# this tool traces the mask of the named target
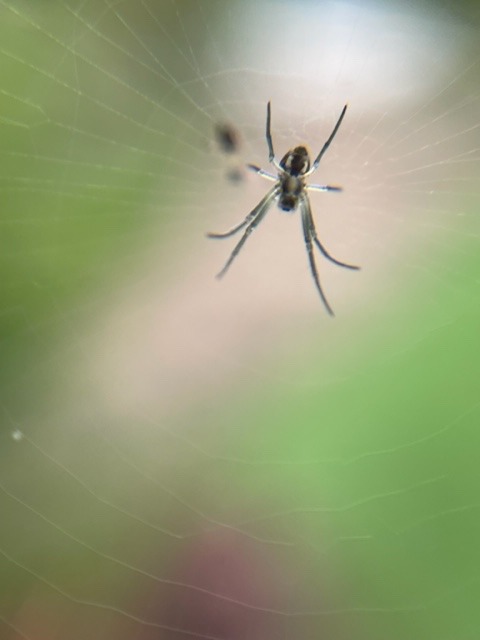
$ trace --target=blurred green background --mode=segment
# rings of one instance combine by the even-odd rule
[[[194,2],[0,2],[0,222],[2,431],[1,435],[0,638],[261,638],[270,637],[464,640],[478,637],[479,441],[479,182],[480,158],[478,8],[469,4],[373,5],[300,2],[295,10],[284,2]],[[242,134],[239,160],[266,164],[264,117],[266,100],[272,98],[277,149],[326,132],[347,95],[350,111],[321,178],[346,185],[338,205],[313,205],[334,254],[363,266],[359,275],[321,271],[338,318],[329,320],[314,295],[299,232],[291,241],[300,246],[292,261],[267,228],[222,285],[211,280],[233,245],[207,244],[204,231],[239,221],[269,186],[249,177],[235,186],[225,179],[226,160],[212,141],[216,122],[232,121]]]

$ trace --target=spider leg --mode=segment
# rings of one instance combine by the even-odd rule
[[[267,104],[267,109],[266,132],[266,139],[269,151],[269,160],[271,163],[274,159],[274,152],[272,139],[271,134],[271,105],[270,100]]]
[[[274,186],[267,194],[247,218],[249,223],[242,237],[233,250],[223,269],[217,274],[217,278],[221,278],[225,274],[252,232],[255,229],[265,216],[270,206],[274,199],[278,194],[278,187]],[[226,235],[210,235],[210,237],[226,237]],[[246,224],[245,220],[236,230],[237,230]],[[232,235],[231,232],[227,235]]]
[[[348,105],[346,104],[343,109],[337,122],[332,132],[327,140],[324,144],[322,148],[309,171],[305,173],[305,176],[309,175],[314,172],[317,168],[319,164],[321,159],[333,140],[338,130],[345,115]]]
[[[303,233],[309,261],[311,273],[313,277],[315,284],[324,305],[328,313],[334,317],[334,313],[327,300],[320,283],[314,256],[313,251],[311,228],[308,216],[308,212],[306,203],[307,199],[305,196],[300,199],[300,206],[302,221]]]
[[[323,192],[330,191],[338,192],[343,191],[343,188],[339,186],[327,185],[308,184],[306,187],[308,190],[319,191]]]
[[[277,181],[278,177],[262,169],[256,165],[250,164],[246,164],[247,168],[253,171],[259,175],[263,177],[272,181]]]
[[[279,164],[275,158],[271,133],[271,105],[270,100],[267,104],[267,109],[266,132],[266,137],[269,153],[269,162],[273,164],[278,171],[283,171]]]
[[[277,195],[277,187],[273,187],[266,195],[246,217],[242,222],[234,227],[223,233],[208,232],[206,235],[210,238],[226,238],[231,236],[235,234],[239,231],[255,218],[260,213],[263,208],[268,205],[275,195]]]
[[[329,254],[318,238],[315,227],[311,210],[310,203],[308,196],[305,194],[301,200],[302,206],[302,212],[305,216],[306,221],[308,225],[311,237],[324,257],[333,263],[339,266],[353,270],[360,270],[361,267],[341,262]]]

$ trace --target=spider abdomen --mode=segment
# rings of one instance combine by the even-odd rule
[[[280,166],[284,169],[284,171],[292,176],[297,176],[305,174],[310,168],[310,160],[308,151],[305,146],[298,146],[287,152],[280,162]]]

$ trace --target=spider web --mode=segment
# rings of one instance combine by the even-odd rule
[[[459,640],[478,637],[478,494],[479,264],[480,86],[479,13],[474,4],[314,3],[121,0],[34,3],[0,0],[0,135],[2,395],[0,570],[1,574],[0,637],[10,639],[161,638],[426,638]],[[322,284],[337,317],[327,317],[310,277],[298,214],[288,215],[273,207],[220,283],[213,278],[229,256],[236,240],[206,240],[205,231],[223,231],[241,221],[272,185],[244,168],[246,161],[268,168],[265,123],[267,100],[272,102],[272,134],[278,158],[297,144],[307,143],[314,158],[348,100],[346,118],[311,182],[343,185],[344,192],[310,194],[319,239],[337,259],[362,266],[360,273],[341,269],[316,256]],[[214,127],[231,124],[240,138],[235,154],[224,154],[214,140]]]

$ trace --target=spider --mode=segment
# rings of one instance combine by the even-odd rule
[[[226,238],[232,236],[245,227],[244,234],[233,250],[223,269],[216,275],[220,279],[227,271],[252,232],[264,218],[272,203],[276,201],[279,208],[286,212],[293,212],[299,207],[301,214],[304,238],[312,276],[321,299],[328,313],[334,317],[334,313],[321,287],[313,252],[314,242],[323,256],[334,264],[348,269],[357,270],[361,267],[344,263],[331,256],[317,237],[307,190],[341,192],[342,188],[338,186],[307,184],[305,178],[311,175],[317,169],[322,158],[335,136],[346,113],[347,105],[344,106],[332,132],[311,165],[309,153],[305,146],[298,146],[287,152],[279,162],[275,157],[271,133],[271,105],[269,101],[267,105],[266,134],[270,162],[278,172],[276,176],[251,163],[246,166],[262,177],[276,183],[240,224],[223,233],[207,233],[209,238]]]

